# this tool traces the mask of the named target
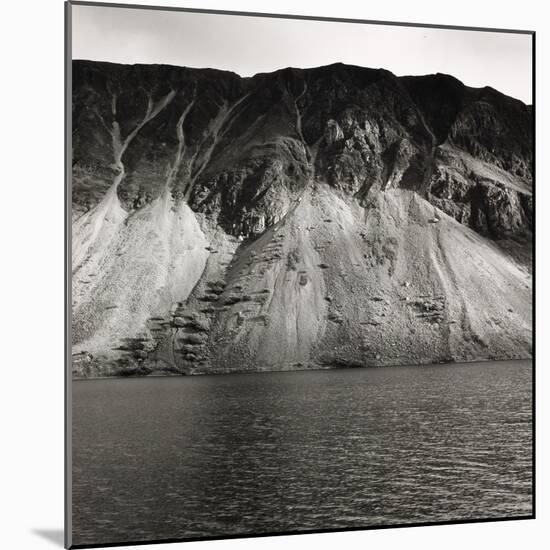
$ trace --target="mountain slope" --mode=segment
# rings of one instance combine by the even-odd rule
[[[126,66],[74,61],[73,104],[73,370],[76,376],[191,373],[416,363],[530,356],[531,350],[531,281],[532,167],[531,110],[526,106],[491,89],[472,90],[447,75],[397,78],[387,71],[337,65],[306,70],[286,69],[245,79],[228,72],[160,66]]]

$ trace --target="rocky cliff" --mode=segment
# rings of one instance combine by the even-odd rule
[[[287,69],[248,78],[216,70],[74,61],[73,70],[72,258],[73,262],[73,372],[77,376],[202,373],[349,366],[391,365],[531,356],[532,109],[490,88],[473,89],[446,75],[398,78],[388,72],[338,64],[314,69]]]

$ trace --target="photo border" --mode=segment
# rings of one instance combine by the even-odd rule
[[[113,547],[200,541],[224,540],[281,536],[404,528],[511,521],[536,519],[536,285],[536,32],[532,30],[400,22],[300,15],[193,8],[182,7],[67,0],[64,4],[65,30],[64,73],[65,82],[64,107],[65,116],[64,133],[65,217],[64,224],[65,292],[64,389],[65,393],[64,414],[65,441],[64,446],[64,498],[64,548],[90,548]],[[72,10],[72,6],[90,6],[108,8],[153,10],[205,14],[270,18],[407,27],[530,35],[532,44],[532,128],[533,162],[532,269],[532,426],[532,514],[497,518],[481,518],[424,522],[345,528],[310,529],[295,531],[283,531],[230,535],[158,539],[76,545],[72,545],[72,306],[72,262],[70,245],[72,236]]]

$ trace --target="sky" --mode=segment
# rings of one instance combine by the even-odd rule
[[[339,62],[373,68],[384,68],[399,76],[441,73],[451,74],[469,86],[478,87],[489,86],[529,104],[532,100],[532,40],[530,35],[513,33],[469,31],[352,23],[343,23],[244,16],[201,14],[184,12],[77,5],[72,7],[72,58],[131,64],[136,63],[154,63],[193,67],[207,67],[233,71],[243,76],[272,71],[289,66],[307,68]]]

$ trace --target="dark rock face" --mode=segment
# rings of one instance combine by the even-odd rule
[[[530,239],[532,224],[532,200],[530,183],[522,179],[512,178],[510,174],[496,166],[472,156],[446,144],[437,150],[435,164],[429,190],[429,200],[439,208],[460,222],[493,239],[519,238]]]
[[[527,237],[531,234],[532,203],[531,199],[533,162],[532,153],[533,124],[531,107],[504,95],[491,88],[474,89],[468,88],[452,77],[440,74],[433,76],[404,78],[403,82],[422,111],[435,136],[437,144],[433,171],[429,191],[432,202],[457,220],[468,225],[483,234],[496,239],[511,237]]]
[[[338,295],[371,291],[359,277],[376,272],[371,284],[394,285],[395,296],[405,287],[409,294],[393,301],[407,305],[401,325],[424,289],[402,270],[408,254],[430,257],[419,236],[409,251],[407,227],[421,228],[428,242],[437,233],[432,253],[440,279],[453,269],[445,248],[443,230],[459,231],[464,243],[474,238],[481,258],[485,239],[497,244],[507,261],[517,262],[529,272],[532,223],[532,108],[489,88],[472,89],[447,74],[398,78],[389,72],[339,64],[311,69],[285,69],[248,78],[217,70],[75,61],[73,65],[73,201],[75,277],[74,309],[79,361],[89,373],[131,373],[166,372],[231,371],[230,352],[223,356],[224,345],[243,363],[271,365],[260,344],[268,334],[292,330],[278,315],[292,307],[295,331],[306,313],[317,320],[315,335],[305,323],[292,352],[286,363],[305,365],[310,357],[336,357],[341,365],[363,364],[349,335],[363,342],[383,321],[352,321],[361,309],[338,305]],[[401,362],[408,353],[421,362],[454,355],[445,348],[414,347],[418,332],[392,361]],[[109,342],[109,332],[136,317],[140,311],[140,324]],[[123,356],[105,361],[99,359],[106,341]],[[124,289],[123,279],[141,291],[116,302]],[[375,363],[385,352],[368,343],[364,348]],[[468,342],[489,342],[494,335],[473,337],[468,327]],[[438,310],[437,328],[452,322]],[[460,338],[448,327],[445,338],[455,344]],[[290,278],[296,282],[291,294],[282,283]],[[323,334],[330,351],[316,344]],[[342,344],[343,357],[333,350]],[[396,280],[401,272],[408,285]],[[460,350],[454,357],[471,357]],[[105,281],[101,269],[112,273]],[[495,350],[476,355],[489,357]]]
[[[309,70],[288,69],[244,79],[228,72],[159,66],[124,66],[92,62],[74,62],[73,113],[74,122],[73,195],[75,212],[87,211],[99,201],[117,173],[110,150],[112,119],[119,119],[121,135],[129,135],[144,115],[149,97],[156,101],[172,92],[176,94],[163,111],[145,125],[124,153],[125,177],[117,192],[125,210],[137,210],[158,196],[178,143],[175,126],[183,111],[193,103],[182,125],[184,160],[172,185],[172,194],[179,199],[186,197],[194,210],[216,216],[221,226],[234,235],[258,235],[285,216],[290,204],[312,175],[347,193],[365,198],[369,191],[398,187],[417,190],[458,221],[495,238],[530,233],[532,164],[532,115],[531,108],[490,88],[472,89],[446,75],[397,78],[388,72],[338,64]],[[495,180],[492,170],[504,176]]]

